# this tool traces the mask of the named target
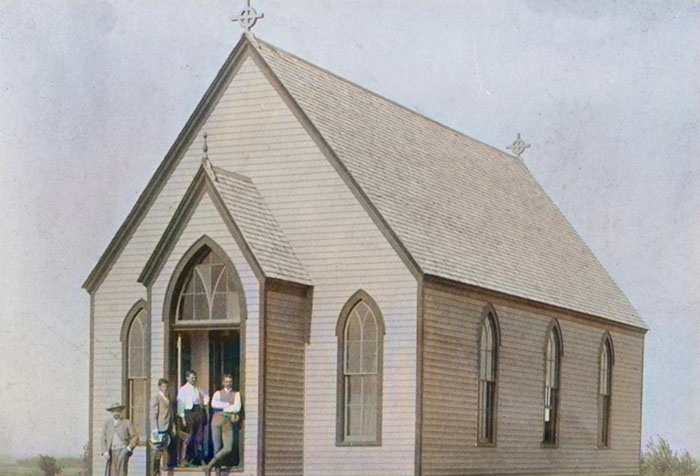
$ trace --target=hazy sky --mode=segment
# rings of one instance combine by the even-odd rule
[[[526,164],[602,262],[651,328],[646,338],[643,438],[660,435],[700,456],[700,3],[689,1],[643,2],[576,1],[401,1],[319,2],[253,0],[253,5],[266,16],[253,30],[259,37],[484,142],[504,149],[518,133],[533,146],[523,154]],[[0,262],[5,270],[0,275],[0,422],[0,451],[22,456],[40,453],[79,454],[88,437],[89,298],[81,286],[242,33],[229,19],[245,6],[245,1],[0,1]]]

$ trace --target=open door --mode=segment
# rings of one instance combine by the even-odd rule
[[[198,374],[197,386],[211,397],[215,391],[220,388],[223,375],[232,374],[234,381],[234,389],[241,391],[241,342],[239,329],[221,330],[195,329],[173,331],[170,353],[170,382],[178,382],[174,389],[176,398],[178,388],[185,383],[184,375],[187,370],[193,370]],[[239,466],[243,439],[241,429],[235,433],[234,447],[232,452],[223,463],[223,466],[235,467]],[[209,412],[207,431],[204,439],[205,453],[209,459],[213,454],[213,449],[210,432],[211,412]]]
[[[244,395],[244,374],[241,364],[242,360],[244,335],[243,331],[246,312],[246,302],[239,276],[227,255],[209,237],[203,236],[184,256],[173,277],[173,285],[166,298],[169,307],[167,348],[168,374],[176,398],[177,390],[185,383],[184,374],[188,369],[197,373],[197,386],[211,397],[220,386],[224,374],[231,374],[234,378],[234,388]],[[234,446],[229,462],[231,466],[240,466],[244,438],[242,428],[234,433]],[[203,451],[205,460],[212,456],[213,450],[209,412],[207,425],[203,437]]]

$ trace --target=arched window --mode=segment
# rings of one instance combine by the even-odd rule
[[[545,349],[545,373],[544,380],[545,384],[544,393],[544,421],[543,444],[548,445],[556,445],[558,441],[558,424],[560,400],[560,384],[562,345],[561,331],[557,322],[553,321],[547,333],[547,337]]]
[[[345,305],[339,319],[337,328],[338,344],[338,396],[337,443],[351,445],[381,445],[382,370],[384,325],[381,315],[375,303],[366,293],[359,291]]]
[[[598,443],[600,447],[610,447],[610,422],[611,408],[612,386],[612,371],[614,360],[612,341],[610,335],[606,333],[603,339],[600,351],[598,404],[599,408],[598,429]]]
[[[479,342],[480,351],[479,356],[478,401],[478,444],[485,445],[495,444],[496,426],[497,384],[499,335],[496,315],[494,310],[490,306],[485,309],[482,321]]]
[[[242,297],[236,276],[216,253],[205,247],[195,265],[190,269],[180,290],[177,308],[176,320],[179,324],[188,323],[203,323],[203,321],[224,321],[240,323],[241,319]]]
[[[124,322],[122,330],[122,340],[124,347],[125,376],[127,416],[135,426],[138,433],[143,435],[147,430],[148,374],[148,360],[149,344],[147,313],[145,309],[145,305],[142,301],[134,306]]]

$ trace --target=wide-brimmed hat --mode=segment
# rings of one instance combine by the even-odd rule
[[[149,440],[150,445],[157,450],[162,450],[167,448],[170,444],[171,438],[168,432],[154,432]]]
[[[106,409],[107,411],[111,411],[119,409],[122,409],[126,407],[127,406],[119,402],[113,402],[113,403],[109,405]]]

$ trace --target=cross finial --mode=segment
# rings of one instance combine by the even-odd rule
[[[218,179],[214,170],[211,162],[208,156],[208,150],[207,139],[208,135],[205,131],[203,134],[203,144],[202,148],[203,152],[202,159],[202,165],[205,171],[210,177],[213,181],[217,182]]]
[[[254,8],[250,6],[250,0],[247,0],[247,5],[245,9],[241,11],[239,15],[232,18],[232,21],[238,21],[242,28],[248,33],[258,20],[263,18],[264,14],[257,12]]]
[[[522,134],[518,133],[515,141],[509,146],[507,146],[507,149],[512,150],[515,155],[520,158],[525,149],[529,148],[531,144],[527,144],[527,143],[521,139],[521,135]]]

